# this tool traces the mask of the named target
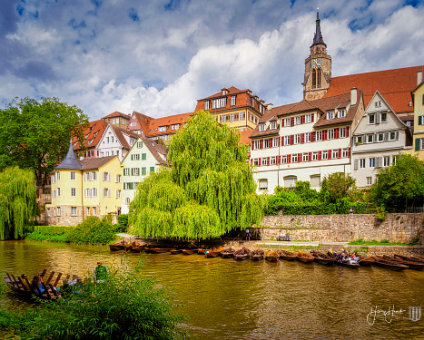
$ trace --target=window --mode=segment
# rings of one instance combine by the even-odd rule
[[[317,175],[311,175],[310,178],[310,187],[315,188],[320,187],[320,176],[319,174]]]
[[[295,119],[295,125],[297,125],[301,124],[301,116],[296,116]]]
[[[134,176],[139,176],[140,172],[139,173],[140,169],[138,168],[131,168],[131,175]]]
[[[274,137],[273,140],[273,147],[278,147],[279,145],[279,137]]]
[[[220,118],[220,122],[225,123],[227,120],[227,115],[221,115]]]
[[[56,172],[56,180],[60,180],[60,172]]]
[[[93,209],[93,216],[97,216],[96,215],[97,210],[96,207],[91,208]]]
[[[259,190],[268,190],[268,179],[259,179]]]
[[[330,120],[334,119],[334,112],[332,109],[331,111],[327,111],[327,118],[325,119]]]
[[[291,119],[289,118],[285,118],[284,121],[284,126],[286,126],[286,127],[291,125]]]
[[[298,154],[293,154],[291,158],[291,161],[294,163],[298,162]]]
[[[384,156],[383,161],[383,166],[386,167],[390,166],[390,158],[392,157],[388,156]]]
[[[129,206],[131,201],[129,197],[128,196],[125,200],[125,204],[128,206]]]
[[[59,198],[60,194],[60,188],[57,188],[57,195]]]
[[[155,168],[154,167],[150,167],[150,173],[151,173],[155,172]]]
[[[265,131],[265,125],[266,124],[263,123],[259,124],[259,131],[261,131],[261,132]]]
[[[210,106],[210,103],[207,99],[204,103],[204,110],[209,110]]]
[[[129,176],[130,174],[130,168],[124,168],[123,171],[123,175],[125,176]]]
[[[165,132],[167,130],[167,126],[161,126],[158,128],[158,132]]]
[[[322,131],[316,131],[316,141],[321,141],[322,139]]]
[[[103,172],[103,181],[110,181],[110,173],[106,172]]]
[[[131,160],[140,160],[140,154],[132,154],[131,156]]]
[[[305,143],[311,142],[311,135],[308,131],[308,133],[305,133]]]
[[[318,161],[318,152],[313,152],[312,155],[312,160],[316,161],[317,159]]]
[[[359,168],[365,168],[366,166],[366,162],[365,158],[361,158],[363,159],[359,159]]]
[[[312,122],[312,114],[307,114],[305,117],[305,123],[309,123]]]
[[[112,144],[114,141],[114,137],[112,135],[111,140]]]
[[[75,172],[71,171],[70,174],[70,178],[71,180],[75,180],[76,176]]]
[[[375,122],[375,114],[369,114],[369,118],[368,116],[369,120],[369,124],[374,124]]]
[[[338,158],[338,151],[339,150],[335,149],[333,150],[332,151],[332,159],[334,159]]]
[[[213,109],[222,108],[226,107],[226,98],[224,97],[225,98],[215,99],[212,101],[212,107]]]
[[[254,149],[260,149],[260,140],[255,140],[254,143]]]
[[[284,178],[284,187],[295,187],[296,185],[297,177],[295,176],[287,176],[285,177]]]
[[[269,148],[270,146],[269,139],[264,139],[264,143],[263,141],[264,144],[264,148]]]
[[[327,160],[328,158],[328,151],[326,150],[322,152],[322,158],[323,160]]]
[[[115,176],[115,181],[116,183],[120,183],[121,181],[121,176],[117,174]]]
[[[377,142],[384,142],[384,133],[378,133],[377,136]]]
[[[272,121],[270,127],[271,130],[275,130],[277,128],[277,124],[276,121]]]
[[[130,125],[132,127],[136,126],[136,122],[131,122]]]
[[[346,138],[346,133],[347,131],[346,127],[343,127],[339,129],[339,138]]]
[[[366,178],[367,182],[367,185],[372,185],[372,177],[368,177]]]
[[[244,120],[245,118],[245,113],[243,112],[239,112],[239,120]]]
[[[143,153],[141,154],[142,158],[141,156],[142,160],[146,160],[146,153]]]
[[[143,176],[146,175],[146,167],[142,167],[141,170],[142,170],[142,174]]]
[[[270,158],[270,165],[275,165],[276,163],[276,157],[274,156]]]
[[[363,142],[363,136],[357,136],[356,139],[356,144],[362,144]]]
[[[90,209],[88,206],[86,209],[86,215],[89,216],[90,216]]]
[[[265,158],[264,156],[261,160],[261,165],[265,166],[268,165],[267,160],[266,156]]]
[[[287,155],[285,155],[281,157],[281,162],[282,164],[286,164],[287,162]]]
[[[381,122],[386,122],[387,120],[387,113],[383,112],[382,114],[381,112]]]
[[[376,108],[381,107],[381,101],[377,100],[379,101],[375,101],[375,106]]]
[[[338,118],[345,118],[346,116],[346,109],[344,108],[342,108],[338,110]]]
[[[327,139],[329,139],[329,140],[334,138],[334,129],[328,129],[327,132],[328,130],[327,135]]]
[[[254,158],[256,159],[253,159],[253,164],[254,166],[258,166],[259,165],[259,161],[258,158]]]
[[[110,197],[110,190],[108,188],[104,188],[103,191],[103,197]]]
[[[77,214],[77,208],[75,207],[71,207],[71,216],[76,216]]]
[[[50,217],[50,208],[47,208],[47,216]]]
[[[171,130],[175,130],[174,131],[179,129],[180,128],[180,124],[172,124],[171,126]]]
[[[234,112],[233,114],[232,112],[229,116],[229,118],[230,122],[234,122],[235,118]]]
[[[76,188],[71,188],[71,196],[74,197],[76,196]]]
[[[58,207],[56,209],[56,216],[61,216],[61,209],[62,208]]]
[[[231,106],[237,105],[236,104],[236,96],[231,96],[231,104],[230,102]]]
[[[389,141],[394,141],[398,139],[398,132],[394,131],[390,131],[392,132],[389,132]]]
[[[301,136],[300,134],[296,134],[295,136],[294,134],[294,144],[299,144],[301,141]]]
[[[374,141],[374,134],[369,134],[365,137],[367,138],[367,143],[373,143]]]
[[[344,148],[343,150],[342,148],[342,158],[345,158],[349,156],[349,150],[348,148]]]
[[[370,158],[369,161],[369,166],[370,168],[374,168],[375,166],[375,158]]]
[[[51,176],[51,183],[54,184],[56,182],[55,175]]]
[[[121,196],[121,190],[117,189],[115,195],[116,198],[120,198]]]
[[[303,162],[307,162],[309,159],[309,154],[307,153],[303,153],[302,156],[302,160]]]
[[[290,145],[290,136],[284,136],[284,145]]]

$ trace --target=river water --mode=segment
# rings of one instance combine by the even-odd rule
[[[356,270],[338,266],[328,267],[317,264],[281,261],[276,263],[246,261],[238,262],[231,259],[207,259],[201,255],[139,254],[112,252],[105,246],[80,246],[31,241],[2,241],[0,245],[0,272],[25,273],[29,276],[46,269],[82,275],[91,274],[97,260],[101,260],[110,268],[134,268],[141,260],[143,264],[143,275],[156,278],[159,285],[169,289],[179,312],[187,317],[182,326],[193,339],[424,339],[424,315],[418,319],[417,311],[424,310],[424,272],[408,270],[401,273],[375,267],[362,267]],[[18,302],[9,296],[0,301],[2,307],[13,308]]]

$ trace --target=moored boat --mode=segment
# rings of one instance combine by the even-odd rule
[[[315,252],[311,253],[314,258],[314,261],[321,264],[326,265],[333,265],[335,261],[335,257],[330,255],[318,252]]]
[[[110,244],[109,247],[110,247],[110,251],[116,251],[125,250],[125,246],[127,242],[123,241],[125,240],[121,240],[114,243],[115,244]]]
[[[198,248],[197,250],[197,254],[201,255],[205,255],[207,250],[206,248]]]
[[[311,254],[300,251],[296,253],[296,259],[301,262],[306,263],[312,263],[314,260],[314,256]]]
[[[253,250],[251,253],[251,259],[254,261],[259,261],[264,259],[264,252],[263,250],[258,248],[258,249]]]
[[[295,260],[297,256],[296,253],[284,250],[277,250],[277,252],[280,258],[281,259],[289,261],[293,261]]]
[[[358,262],[361,266],[368,266],[374,264],[375,260],[373,257],[363,257],[365,258],[360,258]]]
[[[271,262],[278,262],[279,256],[279,254],[274,250],[268,250],[265,254],[265,260]]]
[[[418,255],[412,256],[407,256],[395,254],[394,257],[395,259],[399,259],[409,261],[420,263],[424,263],[424,257]]]
[[[250,250],[244,247],[234,252],[234,256],[233,254],[235,260],[240,261],[249,259],[250,255]]]
[[[222,248],[219,248],[215,249],[210,249],[206,250],[205,254],[206,258],[214,258],[220,256],[221,250],[222,252]]]
[[[387,255],[383,255],[383,258],[386,260],[393,261],[393,262],[401,264],[406,265],[411,269],[418,270],[423,270],[424,268],[424,263],[407,260],[402,259],[395,257],[391,257]]]
[[[220,254],[222,258],[229,258],[233,257],[235,250],[231,248],[226,249],[222,250]]]
[[[407,265],[404,265],[393,261],[387,260],[380,256],[373,256],[373,257],[375,260],[374,264],[381,267],[392,270],[397,271],[402,271],[409,268]]]
[[[191,255],[196,253],[196,250],[194,249],[183,249],[181,250],[184,255]]]

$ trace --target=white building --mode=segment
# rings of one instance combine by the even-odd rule
[[[139,136],[134,133],[119,127],[109,124],[108,124],[97,146],[97,149],[99,157],[103,157],[115,155],[118,156],[119,160],[122,161]]]
[[[167,166],[167,149],[164,145],[159,144],[155,141],[143,137],[139,137],[122,162],[122,180],[123,184],[122,195],[122,213],[128,213],[130,203],[133,199],[135,195],[137,184],[142,181],[153,172],[157,171],[160,166]]]
[[[310,182],[312,188],[319,188],[324,177],[334,172],[350,173],[351,163],[351,145],[350,138],[352,127],[356,125],[364,110],[362,93],[353,88],[350,93],[346,93],[332,97],[328,97],[315,100],[304,100],[300,102],[273,108],[265,114],[252,137],[250,163],[255,166],[254,177],[258,184],[258,193],[273,193],[276,186],[287,187],[294,186],[298,180]]]
[[[412,138],[410,130],[394,111],[380,93],[377,90],[369,103],[358,124],[353,132],[352,159],[352,175],[356,180],[356,186],[361,187],[371,186],[375,181],[379,168],[391,166],[395,161],[396,155],[412,148]]]

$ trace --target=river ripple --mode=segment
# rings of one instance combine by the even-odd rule
[[[97,260],[102,260],[108,267],[133,270],[141,260],[144,276],[156,278],[158,285],[168,288],[179,312],[187,317],[182,325],[193,339],[395,339],[424,339],[424,316],[418,321],[410,321],[409,306],[419,306],[424,313],[424,272],[408,270],[398,273],[376,267],[353,269],[337,266],[327,267],[316,264],[306,264],[282,261],[276,263],[244,261],[240,262],[229,259],[207,259],[200,255],[139,254],[111,253],[106,246],[79,246],[29,241],[2,241],[0,245],[0,272],[25,273],[32,275],[45,269],[90,276]],[[394,309],[403,311],[389,324],[380,313],[372,326],[367,320],[367,316],[375,305],[380,310]],[[0,301],[2,305],[11,308],[18,303],[9,297]]]

